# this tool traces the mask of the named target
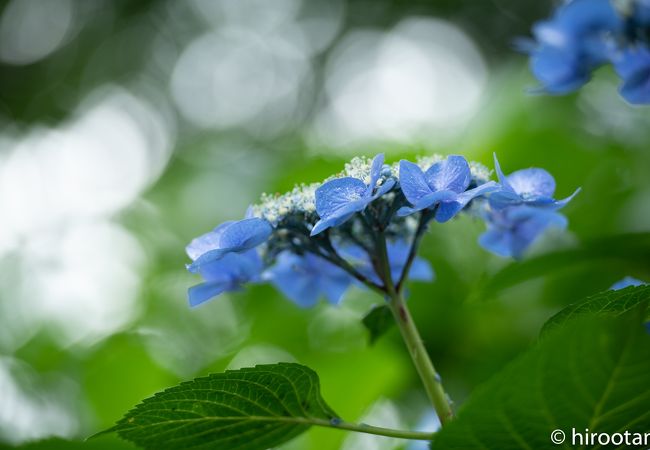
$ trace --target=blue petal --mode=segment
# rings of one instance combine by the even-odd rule
[[[535,197],[539,196],[552,197],[555,191],[556,186],[555,181],[552,175],[544,169],[536,168],[530,168],[516,171],[507,176],[507,180],[509,184],[516,193],[524,197]]]
[[[496,153],[493,153],[494,163],[499,183],[501,183],[502,191],[506,192],[515,193],[514,189],[512,187],[509,183],[507,178],[504,174],[499,163]]]
[[[433,192],[421,198],[411,207],[402,207],[397,212],[398,217],[405,216],[424,209],[432,208],[441,202],[450,202],[454,201],[458,198],[458,194],[456,192],[449,190],[442,190]]]
[[[620,53],[614,62],[615,68],[617,72],[623,80],[620,90],[621,95],[631,104],[646,104],[650,103],[650,50],[645,46],[638,46],[638,47],[627,49]]]
[[[433,191],[429,186],[422,170],[418,165],[405,160],[401,160],[399,168],[399,179],[401,188],[406,198],[411,204],[415,204],[420,199]]]
[[[600,36],[605,32],[615,33],[623,30],[624,23],[610,0],[573,0],[558,8],[554,20],[562,27],[572,34],[576,36],[584,37],[590,35]]]
[[[304,259],[298,255],[288,252],[283,252],[277,256],[276,264],[264,273],[264,279],[268,280],[289,299],[298,305],[304,307],[313,306],[317,302],[319,295],[318,290],[313,288],[311,274],[304,266]]]
[[[479,237],[479,244],[487,250],[499,256],[506,257],[512,257],[512,235],[507,230],[493,229],[489,229]]]
[[[188,293],[188,300],[191,307],[197,306],[224,292],[231,290],[234,288],[233,284],[226,282],[206,282],[189,288]]]
[[[619,290],[631,286],[638,286],[645,285],[648,284],[636,278],[629,276],[627,276],[615,283],[610,287],[610,290]]]
[[[563,228],[567,227],[567,219],[562,215],[552,211],[529,208],[522,208],[509,215],[511,219],[515,224],[512,240],[512,256],[519,258],[530,245],[550,227]]]
[[[248,249],[256,247],[267,240],[273,231],[272,226],[266,220],[258,218],[248,218],[233,223],[224,229],[221,238],[221,246],[240,249]]]
[[[444,160],[434,164],[425,172],[425,178],[429,186],[436,190],[450,190],[457,193],[460,193],[466,190],[471,180],[471,172],[468,164],[464,157],[457,155],[450,155]]]
[[[371,195],[378,180],[381,175],[381,171],[384,163],[384,154],[379,154],[375,156],[372,162],[370,173],[370,182],[368,186],[366,195]]]
[[[572,200],[581,190],[581,188],[577,188],[574,192],[574,193],[564,199],[555,201],[553,203],[553,209],[557,210],[562,208]]]
[[[409,279],[417,281],[432,281],[435,277],[435,273],[431,266],[429,262],[422,258],[417,257],[414,261],[409,272]]]
[[[271,234],[273,230],[270,224],[265,220],[257,218],[250,218],[232,222],[227,222],[219,226],[212,232],[195,239],[187,248],[188,254],[196,256],[200,251],[211,248],[194,259],[196,260],[187,267],[190,272],[196,273],[202,265],[207,264],[213,261],[223,258],[226,254],[234,252],[242,252],[254,248],[267,240]]]
[[[457,197],[455,201],[445,201],[441,202],[436,211],[435,220],[441,223],[448,221],[461,211],[471,200],[479,196],[501,189],[500,185],[492,181],[487,182],[473,189],[466,191],[459,195]]]
[[[299,306],[308,307],[316,304],[320,296],[324,294],[331,303],[338,303],[352,281],[349,275],[338,267],[312,254],[299,255],[286,251],[278,255],[275,265],[265,272],[264,278],[272,282],[282,293]]]
[[[519,207],[512,207],[499,212],[494,212],[488,218],[488,230],[480,237],[479,242],[481,246],[501,256],[511,256],[517,258],[521,257],[525,250],[549,227],[565,228],[567,224],[566,217],[549,209],[543,209],[526,206]]]
[[[372,199],[373,198],[361,198],[363,199],[356,200],[343,205],[329,215],[322,218],[315,224],[310,234],[313,237],[328,228],[337,226],[349,220],[355,213],[363,210]]]
[[[553,94],[566,94],[574,91],[578,89],[588,82],[590,78],[591,67],[585,64],[576,53],[551,47],[546,46],[541,48],[531,56],[530,63],[531,70],[534,75],[540,82],[545,92]]]
[[[346,273],[341,270],[341,274],[337,276],[331,276],[326,279],[322,280],[321,289],[328,301],[333,304],[339,304],[352,281]]]
[[[186,252],[191,259],[194,260],[211,250],[221,247],[221,236],[225,228],[231,225],[235,221],[228,221],[219,225],[215,229],[192,240],[186,248]]]
[[[358,200],[365,197],[366,190],[366,186],[361,180],[350,177],[341,178],[332,180],[325,183],[317,189],[315,194],[316,210],[321,218],[329,216],[339,209],[354,201]]]

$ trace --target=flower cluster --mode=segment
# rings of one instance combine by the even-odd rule
[[[536,23],[533,29],[534,41],[522,41],[522,49],[531,55],[530,63],[532,72],[541,84],[541,89],[547,93],[564,94],[576,90],[589,81],[592,72],[601,65],[612,64],[622,81],[620,93],[631,104],[650,104],[650,0],[570,0],[563,3],[549,20]]]
[[[463,211],[485,220],[488,229],[480,238],[480,245],[499,255],[520,257],[528,246],[549,226],[566,226],[566,218],[557,212],[574,196],[558,201],[553,198],[555,183],[553,177],[543,169],[526,169],[504,176],[495,158],[498,182],[490,180],[491,172],[481,164],[469,163],[459,155],[425,157],[414,163],[404,160],[392,165],[384,164],[384,157],[381,153],[373,159],[354,158],[340,174],[329,178],[321,184],[300,185],[282,195],[263,195],[260,203],[249,208],[244,219],[221,224],[212,231],[193,240],[186,249],[191,260],[188,271],[202,275],[204,282],[189,289],[190,305],[195,306],[221,293],[240,289],[244,283],[269,282],[299,306],[312,306],[322,297],[336,305],[351,285],[365,286],[383,294],[400,291],[406,279],[430,281],[435,274],[428,263],[416,255],[422,236],[431,222],[447,222]]]

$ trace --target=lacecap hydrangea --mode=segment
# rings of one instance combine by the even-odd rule
[[[554,198],[555,180],[543,169],[523,169],[504,176],[495,155],[495,164],[498,180],[491,180],[491,171],[480,163],[469,163],[460,155],[423,157],[414,162],[404,160],[391,165],[385,163],[383,153],[371,159],[358,156],[346,164],[342,172],[319,183],[299,185],[285,194],[263,194],[259,203],[249,207],[244,218],[238,221],[228,221],[192,241],[186,249],[191,261],[187,269],[202,276],[204,282],[189,289],[189,303],[196,306],[222,293],[241,289],[246,283],[270,283],[299,306],[314,306],[321,297],[336,305],[352,285],[369,288],[381,294],[399,291],[406,280],[432,281],[434,273],[428,262],[416,255],[421,239],[431,222],[448,222],[460,213],[467,213],[485,221],[488,230],[478,239],[481,246],[499,255],[518,258],[549,226],[566,227],[567,219],[558,212],[575,195],[559,201]]]
[[[534,40],[523,39],[519,42],[521,49],[530,54],[530,64],[532,72],[541,84],[540,90],[552,94],[563,94],[575,91],[588,82],[594,70],[603,65],[611,63],[621,80],[620,93],[631,104],[650,104],[650,0],[571,0],[562,2],[550,19],[536,23],[533,29]]]

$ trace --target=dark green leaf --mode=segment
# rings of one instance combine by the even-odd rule
[[[388,331],[394,323],[391,311],[387,305],[381,305],[373,308],[362,320],[363,325],[366,327],[370,334],[370,344],[374,344],[376,340]]]
[[[306,366],[290,363],[270,364],[212,375],[186,382],[157,394],[135,407],[108,432],[115,431],[122,437],[147,449],[177,449],[194,448],[228,450],[238,449],[243,450],[267,449],[278,445],[307,430],[310,426],[328,424],[337,416],[321,398],[318,375]]]
[[[640,304],[650,302],[650,285],[636,287],[632,286],[627,288],[615,291],[611,290],[605,291],[589,297],[582,301],[568,306],[549,319],[545,324],[541,332],[544,333],[561,325],[568,321],[585,314],[618,316],[638,307]]]
[[[585,242],[574,248],[548,253],[519,262],[514,262],[495,274],[481,290],[482,297],[488,296],[510,286],[536,277],[543,276],[582,264],[592,264],[596,261],[605,261],[609,263],[624,264],[628,267],[638,267],[647,269],[650,265],[650,233],[630,233],[605,237]]]
[[[475,392],[460,411],[457,418],[443,429],[433,440],[433,449],[525,449],[576,448],[571,445],[572,428],[581,433],[587,428],[592,432],[647,432],[650,428],[650,336],[643,327],[640,309],[616,318],[585,316],[547,334],[537,345],[498,374]],[[551,444],[550,436],[555,429],[563,430],[567,438],[563,446]]]

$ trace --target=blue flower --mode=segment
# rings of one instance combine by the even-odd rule
[[[377,284],[382,284],[380,278],[375,271],[374,267],[369,256],[365,250],[360,247],[355,245],[337,246],[337,250],[340,255],[350,260],[353,265],[360,273],[373,282]],[[394,283],[398,282],[405,267],[410,249],[409,243],[404,240],[399,240],[395,241],[387,241],[387,253],[392,279]],[[408,279],[416,281],[432,281],[436,275],[427,260],[417,257],[416,256],[410,268]]]
[[[262,268],[262,261],[254,248],[240,253],[229,253],[225,254],[219,259],[213,259],[197,267],[197,271],[203,278],[205,282],[192,287],[188,291],[189,302],[191,306],[196,306],[224,292],[239,290],[243,284],[248,282],[259,281]]]
[[[539,22],[532,28],[536,40],[535,44],[528,45],[528,50],[531,55],[531,71],[540,82],[543,90],[549,93],[562,94],[576,90],[588,81],[594,69],[607,61],[615,47],[614,37],[622,33],[624,26],[624,22],[609,0],[574,0],[565,3],[557,9],[551,20]]]
[[[272,232],[272,227],[266,220],[255,218],[248,218],[238,221],[228,221],[218,226],[212,231],[194,239],[186,248],[187,255],[194,261],[188,267],[189,271],[194,273],[199,272],[201,266],[222,258],[229,253],[240,253],[256,247],[267,240]]]
[[[623,81],[619,91],[622,97],[631,104],[646,104],[650,103],[650,49],[643,44],[623,50],[614,61],[614,66],[616,71]]]
[[[555,200],[553,197],[556,187],[554,177],[544,169],[536,168],[525,169],[514,172],[507,176],[503,174],[495,153],[494,157],[495,163],[495,168],[501,185],[501,189],[490,196],[489,201],[491,208],[496,209],[501,209],[512,206],[523,205],[539,207],[556,210],[565,206],[580,190],[580,187],[570,196],[562,200]]]
[[[399,179],[401,188],[406,198],[413,206],[400,208],[397,213],[400,216],[405,216],[424,209],[437,207],[435,214],[435,220],[439,222],[445,222],[449,220],[465,207],[473,198],[498,189],[498,185],[491,180],[473,189],[467,190],[471,180],[471,171],[468,163],[462,156],[452,155],[444,160],[434,164],[424,172],[418,165],[405,160],[400,161],[400,170]]]
[[[520,258],[524,252],[544,231],[550,227],[565,228],[568,220],[561,214],[550,209],[538,208],[530,206],[514,206],[498,210],[493,210],[487,213],[486,219],[488,226],[487,231],[480,236],[479,243],[482,247],[500,256]]]
[[[386,193],[395,185],[394,180],[389,179],[379,186],[377,185],[380,178],[384,161],[384,154],[379,154],[373,159],[370,171],[368,184],[359,178],[349,177],[338,178],[326,182],[316,190],[316,210],[320,218],[311,231],[311,236],[316,235],[327,229],[344,223],[356,213],[364,210],[369,203]]]
[[[632,286],[637,286],[646,285],[647,283],[635,278],[630,276],[627,276],[613,284],[610,288],[610,290],[620,290],[627,287]]]
[[[299,306],[306,307],[315,305],[321,296],[325,296],[330,303],[337,305],[352,282],[352,278],[344,270],[325,260],[310,253],[299,255],[285,250],[277,256],[275,265],[264,272],[263,278],[278,288],[282,293]]]

